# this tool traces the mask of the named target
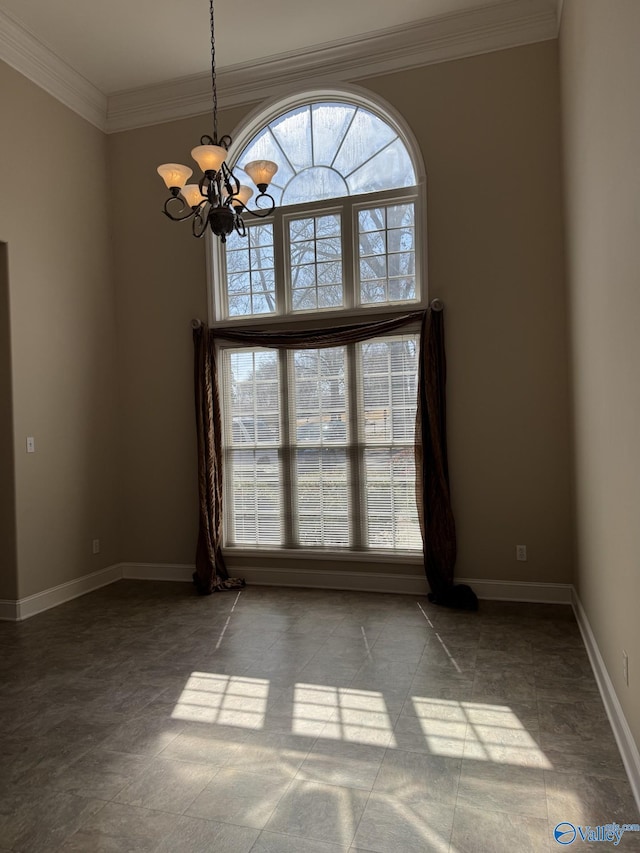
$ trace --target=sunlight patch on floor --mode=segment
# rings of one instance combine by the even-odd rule
[[[219,724],[252,729],[263,725],[266,711],[269,692],[269,681],[264,679],[239,677],[213,673],[193,672],[189,678],[172,712],[172,718],[188,721]]]
[[[312,684],[297,684],[295,688],[293,715],[295,733],[295,721],[313,719],[330,709],[329,720],[319,736],[352,743],[367,745],[396,746],[393,727],[382,692]]]
[[[408,739],[424,738],[424,748],[420,750],[431,754],[542,769],[553,768],[533,736],[508,705],[449,700],[413,695],[396,721],[392,721],[383,692],[310,683],[296,683],[291,702],[291,734],[303,736],[313,736],[367,746],[402,748]],[[192,672],[172,712],[172,718],[186,721],[231,726],[254,730],[263,729],[267,720],[270,680],[203,672]]]
[[[545,769],[553,769],[551,764],[532,735],[525,727],[514,712],[506,705],[435,699],[427,697],[413,696],[412,701],[415,714],[430,752],[443,755],[454,755],[456,742],[464,739],[464,757],[484,761]]]

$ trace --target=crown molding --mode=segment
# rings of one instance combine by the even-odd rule
[[[379,75],[557,38],[557,14],[549,0],[511,0],[511,2],[492,5],[371,33],[220,70],[217,75],[219,104],[222,108],[255,102],[287,93],[294,86],[315,86],[351,82]],[[116,93],[109,98],[107,132],[112,133],[203,114],[210,110],[210,76],[205,74],[177,80],[164,84]]]
[[[99,90],[66,63],[5,12],[0,10],[0,58],[16,70],[82,117],[103,131],[107,129],[107,97]]]
[[[381,31],[218,70],[219,103],[222,108],[249,103],[286,94],[293,87],[318,86],[353,82],[375,76],[557,38],[559,10],[548,0],[510,0]],[[142,127],[203,114],[210,110],[210,76],[204,74],[116,93],[108,97],[44,45],[7,13],[0,10],[0,58],[92,124],[110,133]]]

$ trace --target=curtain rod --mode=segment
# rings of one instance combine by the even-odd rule
[[[443,301],[435,297],[429,304],[429,306],[433,311],[440,312],[444,310],[444,305]],[[193,318],[191,322],[191,326],[194,330],[199,328],[204,324],[201,320],[197,318]]]

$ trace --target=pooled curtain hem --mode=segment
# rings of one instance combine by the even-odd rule
[[[197,572],[193,572],[192,578],[198,594],[203,595],[208,595],[217,592],[231,591],[245,588],[247,582],[242,578],[222,578],[217,576],[213,579],[213,583],[211,588],[207,585],[203,584]]]

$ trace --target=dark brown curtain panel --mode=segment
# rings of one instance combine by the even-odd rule
[[[442,308],[429,308],[424,314],[421,327],[417,417],[416,422],[416,495],[418,512],[424,547],[425,572],[431,591],[428,597],[433,603],[454,608],[474,610],[478,609],[478,599],[468,585],[453,583],[457,548],[455,523],[451,505],[449,479],[446,428],[446,364],[443,313]]]
[[[209,329],[202,325],[193,330],[194,350],[194,371],[198,462],[199,522],[196,555],[196,570],[193,575],[193,580],[199,594],[206,595],[218,591],[241,588],[246,584],[243,579],[229,578],[221,549],[222,525],[222,456],[221,425],[214,340]]]
[[[377,320],[314,330],[257,331],[225,328],[215,331],[202,325],[194,330],[196,411],[198,430],[198,455],[200,514],[195,581],[198,590],[204,594],[245,585],[243,580],[229,578],[221,551],[222,521],[222,452],[221,427],[215,356],[215,338],[247,345],[283,349],[311,349],[332,347],[367,340],[422,321],[416,431],[416,496],[424,546],[425,570],[431,590],[430,599],[438,604],[469,609],[477,609],[477,599],[468,586],[453,584],[456,549],[455,526],[450,502],[446,439],[445,381],[446,373],[442,311],[431,307],[425,311],[415,311],[387,320]]]

